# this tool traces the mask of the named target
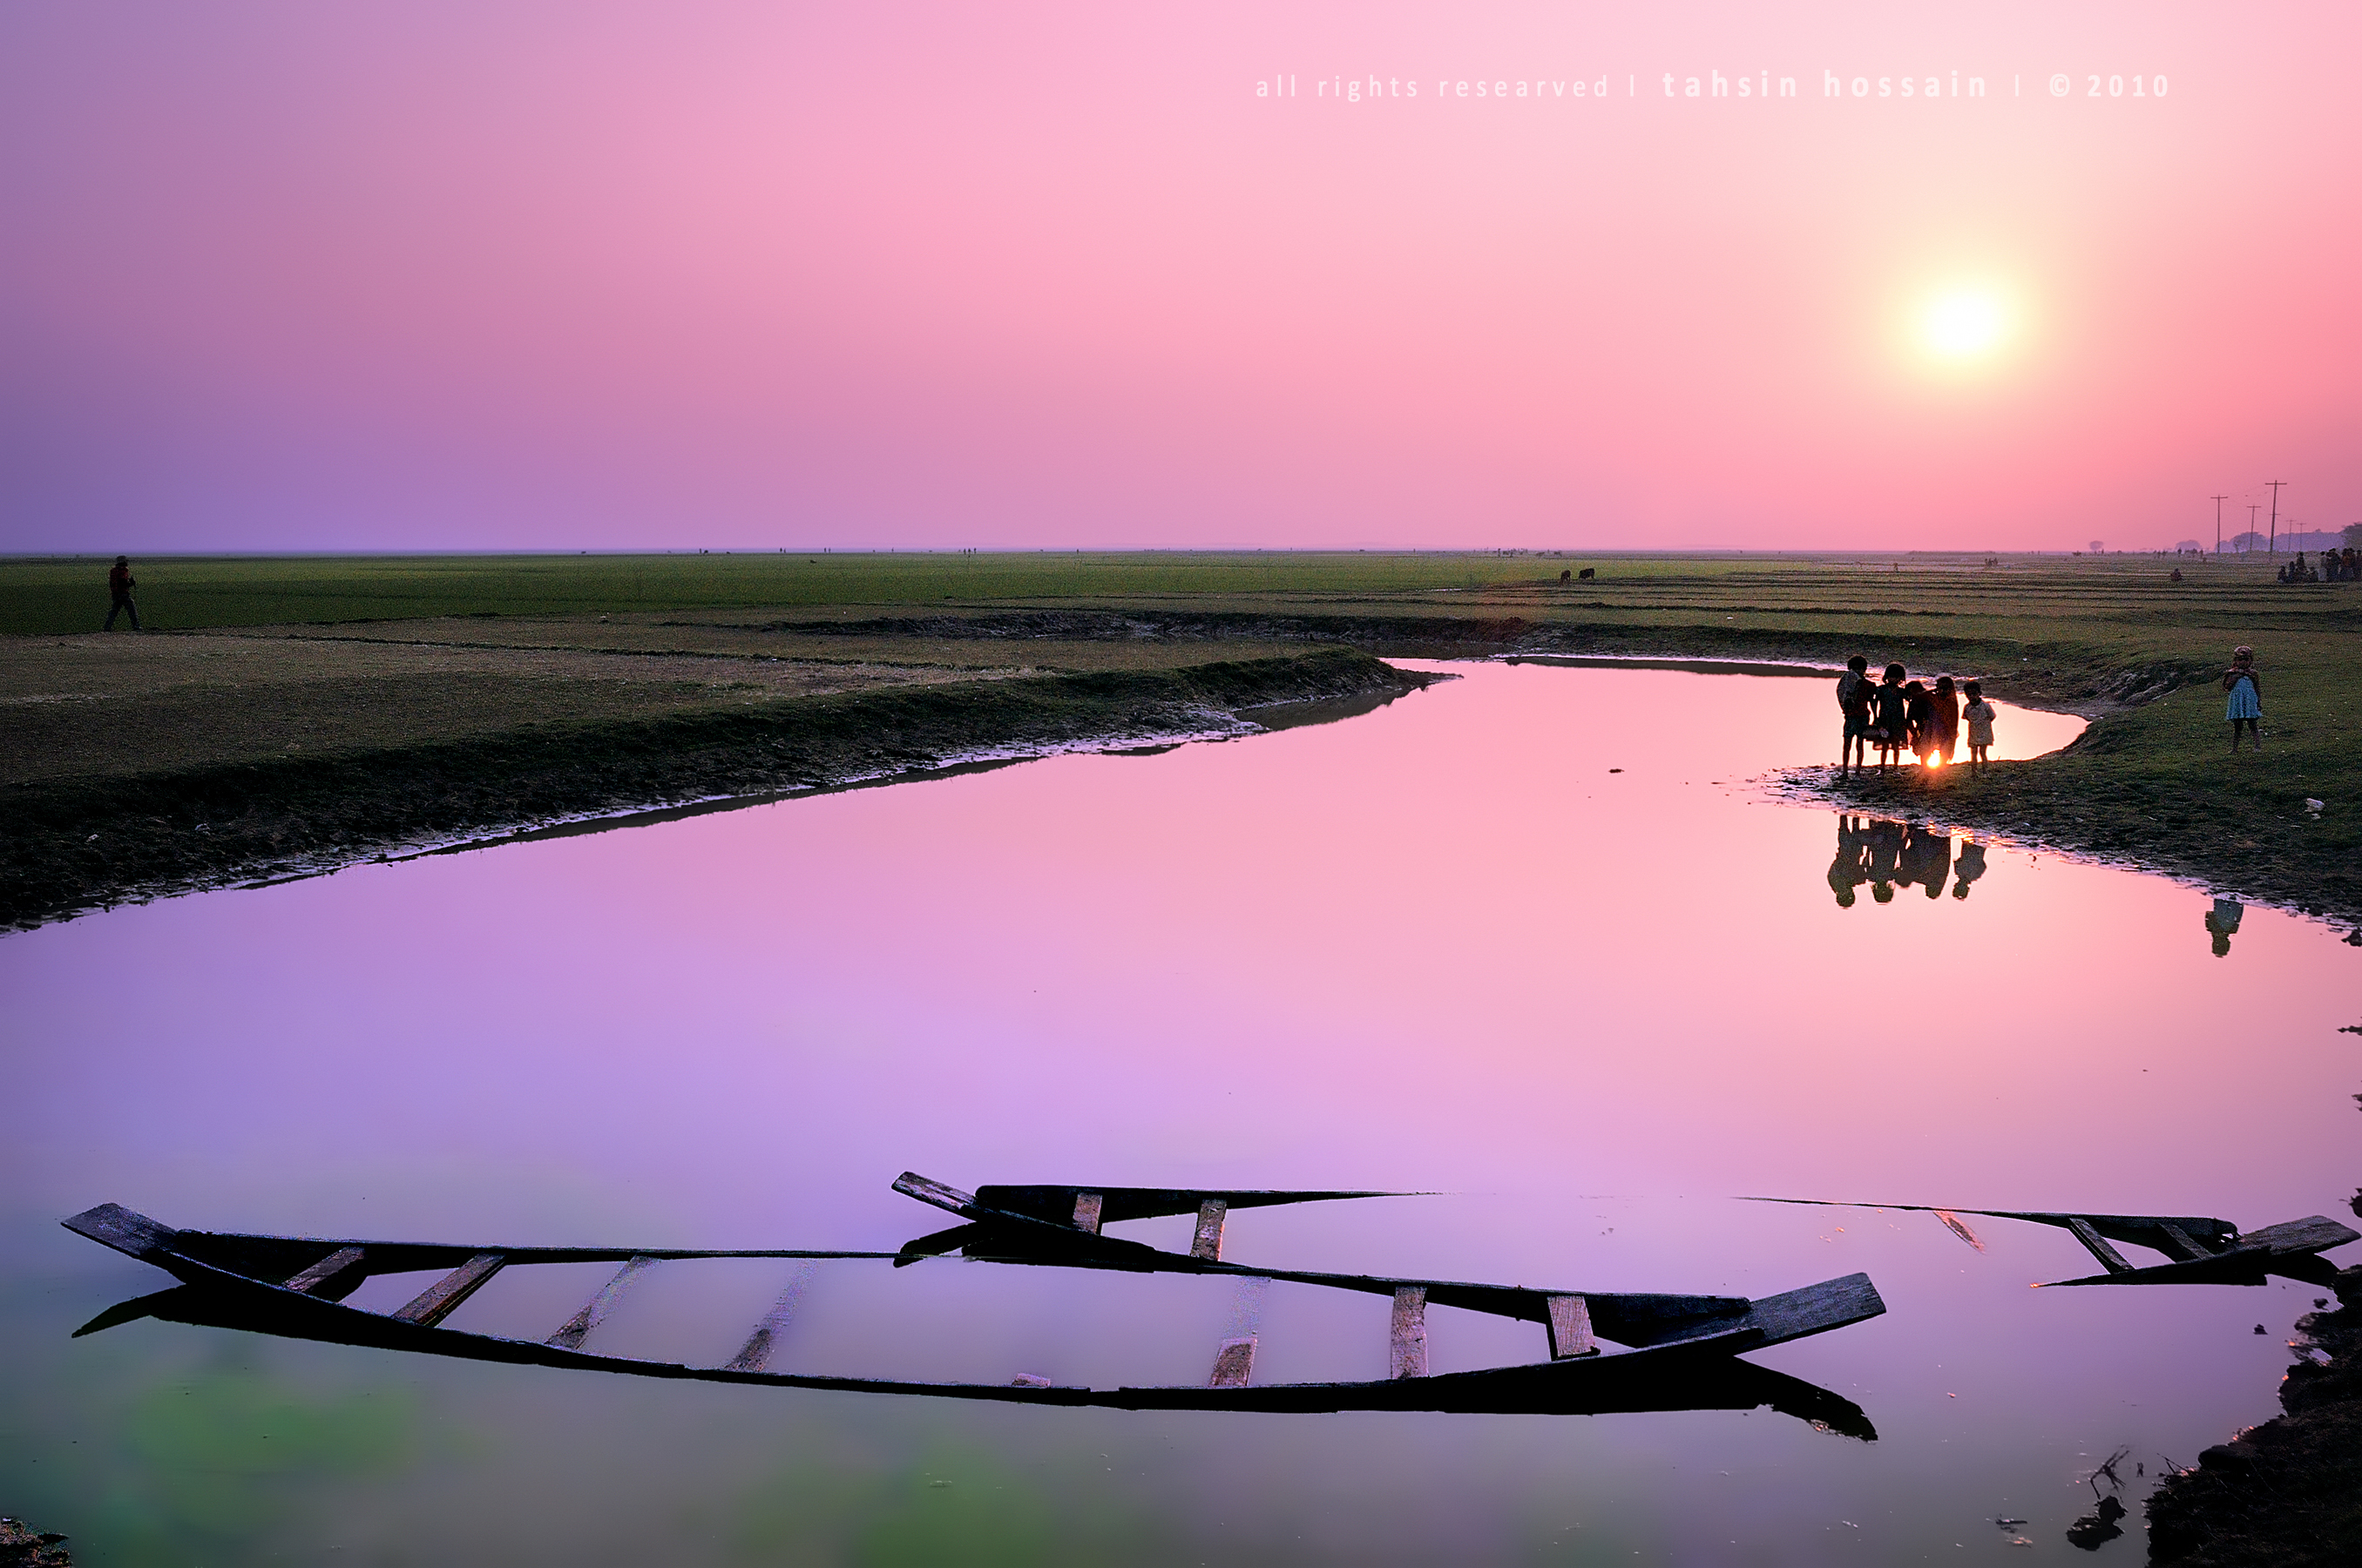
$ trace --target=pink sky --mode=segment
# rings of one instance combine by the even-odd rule
[[[2362,11],[2333,4],[1628,6],[491,5],[134,6],[23,0],[0,19],[0,549],[1247,545],[1662,547],[2145,547],[2213,536],[2213,492],[2238,524],[2266,479],[2303,529],[2361,521]],[[1983,358],[1938,363],[1914,334],[1923,306],[1961,288],[2002,311],[2003,339]],[[1796,99],[1665,97],[1667,73],[1794,76]],[[1376,74],[1420,95],[1338,103],[1317,81]],[[1941,98],[1851,97],[1851,78],[1942,81]],[[1608,98],[1515,97],[1515,84],[1606,78]],[[1985,100],[1949,96],[1952,73],[1986,79]]]

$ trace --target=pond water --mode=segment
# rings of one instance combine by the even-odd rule
[[[2009,1517],[2045,1551],[2094,1503],[2087,1474],[2117,1451],[2134,1510],[2158,1470],[2267,1417],[2310,1286],[2027,1290],[2095,1267],[2064,1232],[1989,1220],[1975,1252],[1926,1214],[1743,1203],[1744,1195],[2224,1217],[2244,1228],[2343,1209],[2355,1183],[2356,950],[2321,924],[2255,908],[2230,936],[2208,895],[2166,880],[1775,800],[1749,779],[1835,746],[1826,683],[1677,671],[1453,665],[1460,678],[1351,721],[1140,756],[1081,756],[127,908],[1,941],[0,1507],[72,1535],[78,1562],[127,1563],[1904,1562],[2010,1552]],[[1763,1295],[1867,1270],[1889,1313],[1752,1358],[1857,1401],[1880,1434],[1861,1443],[1766,1409],[1596,1416],[1148,1414],[668,1383],[437,1360],[145,1320],[73,1340],[76,1325],[165,1277],[57,1228],[60,1217],[112,1199],[185,1228],[518,1244],[890,1248],[946,1219],[888,1190],[905,1167],[950,1182],[1398,1188],[1437,1195],[1233,1215],[1224,1253],[1243,1263],[1594,1288]],[[787,1368],[990,1379],[1201,1382],[1237,1296],[1230,1281],[1114,1278],[952,1261],[818,1266],[780,1357]],[[792,1264],[660,1265],[599,1333],[619,1353],[724,1360]],[[1387,1303],[1276,1286],[1262,1306],[1260,1379],[1382,1376]],[[477,1326],[546,1333],[610,1271],[550,1283],[513,1270],[467,1309]],[[1436,1370],[1541,1355],[1540,1331],[1437,1309],[1429,1324]],[[2063,744],[2076,721],[2004,709],[1999,756]],[[1185,1221],[1118,1228],[1183,1246]],[[2101,1551],[2136,1562],[2138,1530]]]

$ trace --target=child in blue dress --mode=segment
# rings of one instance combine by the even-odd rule
[[[2232,666],[2223,676],[2223,686],[2227,694],[2226,719],[2232,725],[2231,749],[2235,754],[2239,751],[2242,728],[2253,737],[2256,749],[2261,750],[2259,679],[2255,670],[2253,647],[2242,646],[2235,648]]]

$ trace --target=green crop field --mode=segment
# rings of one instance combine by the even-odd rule
[[[907,605],[944,600],[1021,602],[1117,598],[1378,593],[1529,580],[1540,570],[1540,558],[1446,554],[1246,552],[1110,554],[1069,552],[824,554],[734,552],[708,554],[357,557],[172,557],[135,560],[140,611],[147,624],[168,629],[392,619],[458,614],[537,614],[741,608],[808,609],[844,605]],[[95,631],[108,608],[105,577],[112,558],[15,558],[0,559],[0,634]],[[1633,568],[1636,572],[1666,569],[1661,562]]]

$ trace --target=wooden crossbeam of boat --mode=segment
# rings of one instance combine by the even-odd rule
[[[366,1249],[348,1245],[334,1249],[323,1258],[287,1278],[283,1286],[291,1290],[338,1298],[341,1293],[336,1290],[341,1276],[350,1273],[354,1275],[353,1283],[365,1276],[359,1268],[366,1257]]]
[[[1250,1385],[1258,1341],[1252,1335],[1223,1340],[1218,1347],[1216,1358],[1208,1386],[1211,1388],[1244,1388]]]
[[[579,1350],[594,1329],[609,1315],[632,1283],[658,1261],[643,1254],[628,1260],[585,1305],[544,1342],[556,1346]]]
[[[1555,1360],[1599,1354],[1587,1302],[1581,1295],[1557,1295],[1547,1297],[1545,1305],[1551,1355]]]
[[[430,1328],[440,1322],[502,1269],[507,1261],[504,1254],[495,1252],[479,1253],[392,1314],[395,1320]]]
[[[1191,1255],[1202,1261],[1217,1262],[1220,1260],[1221,1239],[1229,1207],[1227,1198],[1207,1198],[1200,1202],[1193,1231]]]
[[[1419,1285],[1398,1286],[1393,1293],[1389,1327],[1389,1377],[1395,1379],[1427,1377],[1429,1371],[1426,1322],[1427,1289]]]
[[[2097,1231],[2090,1221],[2079,1216],[2068,1216],[2064,1225],[2086,1249],[2112,1274],[2130,1273],[2133,1267]]]
[[[811,1275],[811,1263],[800,1264],[788,1286],[778,1295],[763,1319],[759,1320],[737,1355],[726,1365],[731,1370],[758,1374],[767,1372],[771,1357],[792,1318]]]

